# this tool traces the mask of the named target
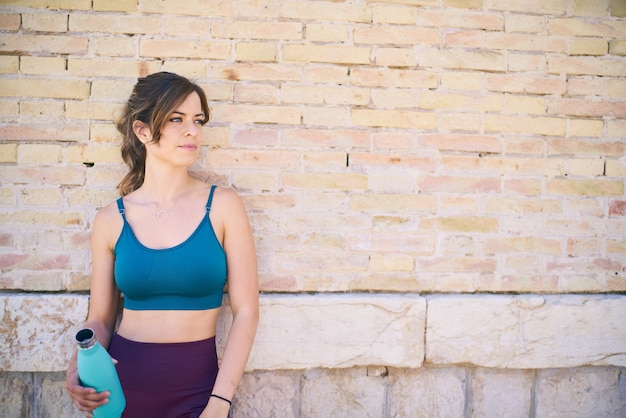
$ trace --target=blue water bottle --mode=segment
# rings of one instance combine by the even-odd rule
[[[78,347],[77,356],[77,366],[79,378],[82,385],[86,387],[92,387],[98,392],[106,391],[110,392],[109,402],[93,410],[93,418],[120,418],[126,405],[126,402],[115,366],[112,359],[104,347],[99,343],[93,330],[85,327],[76,334],[76,342]]]

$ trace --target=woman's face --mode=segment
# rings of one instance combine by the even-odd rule
[[[200,99],[197,93],[193,92],[179,105],[171,112],[161,130],[161,135],[158,142],[149,141],[145,143],[147,152],[147,159],[153,158],[176,165],[190,166],[195,162],[199,154],[202,137],[203,124],[207,116],[203,112]]]

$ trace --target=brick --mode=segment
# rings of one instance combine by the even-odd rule
[[[302,124],[309,126],[329,126],[344,127],[350,125],[350,118],[348,108],[318,107],[308,106],[302,110]]]
[[[375,65],[387,67],[412,67],[418,65],[418,55],[413,49],[407,48],[383,48],[377,48],[375,59]]]
[[[329,63],[342,64],[370,64],[370,47],[364,47],[331,46],[321,45],[306,45],[288,44],[281,47],[284,61]]]
[[[110,121],[114,119],[116,111],[120,109],[120,104],[104,102],[66,101],[66,117],[77,120],[101,120]]]
[[[351,109],[351,116],[353,124],[358,126],[381,127],[411,128],[422,129],[435,129],[437,122],[435,113],[406,111],[382,110],[361,109]]]
[[[482,124],[482,119],[481,114],[476,112],[472,113],[459,111],[460,112],[447,112],[439,114],[439,127],[444,131],[452,133],[459,132],[475,132],[480,131]]]
[[[591,57],[562,57],[554,56],[548,58],[548,72],[555,74],[584,75],[622,77],[626,77],[626,68],[621,61],[615,59]]]
[[[89,40],[83,37],[64,35],[14,35],[0,34],[0,50],[6,53],[21,54],[25,52],[33,54],[70,54],[83,55],[87,53]]]
[[[485,35],[484,31],[472,30],[466,30],[464,31],[460,31],[448,33],[445,34],[444,45],[446,47],[453,47],[476,48],[483,48],[485,43]]]
[[[94,163],[123,163],[118,145],[113,146],[105,145],[79,145],[77,146],[71,146],[67,148],[66,153],[68,162],[73,163],[81,163],[85,162]]]
[[[487,193],[500,191],[500,179],[488,177],[483,178],[479,177],[430,175],[427,176],[423,175],[418,178],[417,184],[419,188],[420,192],[431,193]]]
[[[593,101],[575,98],[558,98],[549,100],[548,113],[556,115],[567,115],[589,117],[613,117],[621,119],[626,118],[626,103],[622,102],[604,101],[593,100]]]
[[[523,12],[536,14],[553,15],[564,15],[567,10],[568,0],[552,0],[548,1],[540,0],[530,0],[522,2],[514,0],[484,0],[484,7],[489,10],[496,10],[516,12]]]
[[[234,102],[243,103],[248,103],[265,104],[276,105],[280,103],[281,93],[278,86],[272,85],[261,86],[257,85],[236,85],[233,96]]]
[[[208,154],[207,162],[211,167],[228,168],[243,168],[247,167],[281,169],[292,169],[299,166],[300,162],[298,153],[291,151],[273,151],[251,150],[240,150],[214,149]]]
[[[609,50],[609,43],[605,39],[597,38],[585,38],[577,37],[572,39],[569,51],[570,55],[595,55],[599,56],[607,54]]]
[[[281,176],[281,183],[286,187],[301,189],[343,190],[365,190],[367,187],[367,177],[361,174],[343,173],[283,173]]]
[[[551,117],[522,117],[490,114],[486,114],[484,123],[486,132],[497,132],[528,133],[544,135],[564,136],[566,132],[566,119]]]
[[[68,29],[68,14],[35,13],[22,13],[22,28],[29,31],[46,32],[66,32]]]
[[[56,188],[38,189],[30,188],[25,188],[20,191],[20,203],[26,207],[61,207],[63,197],[61,189]]]
[[[360,130],[346,130],[298,129],[285,129],[282,133],[282,145],[292,146],[320,148],[325,149],[338,147],[343,148],[364,148],[369,146],[369,135],[366,131]]]
[[[312,42],[329,42],[327,43],[345,42],[349,40],[348,25],[330,24],[307,23],[305,27],[305,39]]]
[[[409,194],[387,194],[378,193],[374,194],[350,194],[350,208],[355,211],[397,213],[434,212],[437,206],[436,198],[432,196]]]
[[[600,240],[596,238],[568,238],[567,243],[567,256],[589,256],[594,255],[599,257],[602,245]]]
[[[444,0],[444,7],[461,8],[478,9],[482,8],[482,0]]]
[[[489,255],[495,255],[503,253],[529,253],[540,254],[557,255],[561,253],[561,247],[560,240],[536,237],[516,237],[512,238],[486,238],[483,248],[484,254]]]
[[[607,81],[602,78],[578,77],[569,77],[567,83],[567,94],[570,96],[607,96]]]
[[[31,124],[27,126],[23,126],[18,124],[7,125],[0,127],[0,137],[12,140],[41,140],[64,141],[83,141],[87,139],[88,135],[88,126],[74,125],[38,124]]]
[[[206,18],[200,17],[168,15],[163,16],[162,21],[163,33],[168,36],[182,38],[192,38],[205,39],[210,38],[210,26],[207,22]]]
[[[520,33],[545,33],[547,26],[547,20],[546,16],[542,16],[525,14],[507,14],[505,17],[505,31],[508,33],[522,32]]]
[[[135,83],[130,80],[100,79],[95,79],[92,83],[90,99],[100,100],[101,99],[116,99],[122,101],[127,100],[131,93]]]
[[[626,121],[622,120],[607,120],[607,136],[611,138],[618,138],[623,136],[624,129],[626,128]]]
[[[440,41],[439,35],[439,31],[435,29],[397,26],[389,27],[375,27],[368,26],[364,27],[355,27],[352,36],[355,44],[384,45],[388,44],[395,45],[418,45],[422,44],[431,45],[438,45]]]
[[[493,32],[485,34],[485,47],[489,49],[500,50],[531,51],[535,52],[540,51],[565,53],[567,50],[567,45],[566,40],[561,37],[554,37],[531,34],[514,34]]]
[[[197,81],[206,77],[207,70],[206,63],[201,60],[196,60],[192,61],[188,60],[174,61],[169,60],[163,61],[157,60],[157,63],[162,63],[160,70],[172,72],[182,75],[192,80]],[[212,84],[211,89],[207,86],[202,86],[209,101],[216,99],[214,98],[224,97],[224,90],[228,90],[227,97],[231,97],[231,86]],[[147,75],[148,71],[142,71],[148,66],[144,66],[140,68],[143,76]]]
[[[134,57],[137,52],[134,39],[129,37],[122,37],[106,36],[108,37],[96,38],[91,40],[94,50],[94,55],[102,57]]]
[[[299,86],[283,85],[280,90],[282,101],[286,103],[324,104],[331,105],[367,105],[370,101],[370,94],[369,90],[363,88],[333,87],[315,86],[317,87]]]
[[[63,160],[63,146],[52,144],[22,144],[18,147],[20,166],[35,165],[53,165],[61,163]]]
[[[15,56],[0,56],[0,73],[9,74],[14,74],[18,72],[20,64],[20,58]]]
[[[504,109],[505,113],[534,115],[546,115],[547,111],[547,102],[543,97],[519,96],[507,95],[505,99],[505,104]]]
[[[377,4],[373,4],[371,8],[372,12],[372,22],[376,24],[385,24],[408,25],[414,25],[418,15],[417,9],[409,6],[404,6],[398,7],[397,5]]]
[[[480,159],[480,167],[482,172],[493,172],[501,174],[520,174],[531,175],[535,173],[541,173],[548,176],[557,176],[565,174],[565,160],[554,158],[538,158],[508,157],[489,156]]]
[[[136,0],[93,0],[93,10],[98,12],[102,11],[107,12],[133,12],[137,11],[137,4]]]
[[[67,63],[66,59],[58,57],[30,57],[24,56],[20,58],[20,69],[22,73],[36,75],[53,75],[60,76],[65,75]]]
[[[44,184],[53,185],[73,185],[84,186],[85,182],[85,172],[83,168],[74,168],[54,166],[50,167],[18,167],[6,166],[2,168],[3,174],[3,178],[15,184],[22,183],[32,185]],[[30,219],[30,215],[26,214],[26,219]],[[42,214],[36,214],[35,217]]]
[[[426,218],[422,219],[420,223],[420,227],[429,230],[437,229],[441,231],[458,233],[459,232],[485,233],[496,232],[498,229],[498,219],[489,217],[467,216],[449,216],[445,217]]]
[[[504,180],[503,191],[508,193],[510,192],[517,193],[525,195],[536,196],[541,194],[543,190],[541,180],[535,179],[508,179]]]
[[[481,74],[472,72],[460,72],[456,71],[454,72],[444,72],[440,77],[440,83],[442,88],[454,90],[468,90],[473,91],[481,89],[483,77]]]
[[[271,62],[277,62],[278,52],[276,45],[271,43],[237,43],[235,47],[237,61]]]
[[[416,185],[417,174],[415,173],[397,172],[389,170],[383,171],[376,171],[370,170],[368,173],[368,189],[377,193],[409,193],[418,191]]]
[[[409,150],[413,149],[413,139],[412,135],[405,133],[400,132],[394,133],[380,132],[382,133],[373,133],[372,137],[374,149],[387,151],[392,150]]]
[[[507,64],[509,72],[538,72],[545,73],[548,67],[546,56],[542,54],[535,54],[515,53],[511,50],[507,57]]]
[[[18,13],[4,13],[0,15],[0,30],[7,31],[17,32],[19,30],[21,23],[21,15]]]
[[[550,139],[548,142],[548,155],[564,155],[577,156],[620,157],[626,150],[626,144],[620,141],[612,142],[607,142],[609,141],[599,143],[591,140],[588,141],[575,139]]]
[[[401,87],[424,88],[436,88],[438,81],[438,77],[436,73],[427,71],[417,70],[408,70],[390,69],[384,70],[380,69],[360,68],[354,68],[350,74],[350,80],[354,85],[370,87]]]
[[[543,95],[547,94],[562,95],[566,92],[566,81],[565,77],[557,76],[530,76],[515,74],[516,75],[502,74],[487,74],[487,86],[488,90],[495,91],[513,93],[538,94]]]
[[[478,95],[467,95],[452,93],[442,93],[429,90],[421,91],[419,98],[420,108],[433,110],[442,109],[452,109],[475,110],[497,112],[501,111],[503,107],[504,97],[498,94]]]
[[[450,28],[467,29],[480,29],[490,31],[501,31],[504,27],[504,20],[502,14],[498,13],[485,12],[477,13],[463,10],[447,9],[445,10],[433,8],[431,9],[420,9],[417,18],[417,24],[421,27]]]
[[[572,15],[577,16],[597,17],[602,18],[608,17],[609,0],[602,0],[594,2],[588,2],[584,0],[574,0],[572,7]]]
[[[611,13],[611,16],[620,17],[626,17],[626,5],[625,5],[619,0],[610,0],[609,3],[609,9]]]
[[[147,0],[141,3],[141,11],[145,13],[184,15],[200,16],[223,17],[231,17],[233,13],[232,5],[218,0],[190,0],[184,3],[174,0]]]
[[[17,163],[17,144],[0,144],[0,162],[5,163]]]
[[[603,176],[605,169],[605,165],[603,160],[598,158],[592,159],[575,158],[567,161],[567,171],[568,175],[578,177],[578,176],[593,177]]]
[[[605,169],[607,177],[622,177],[626,176],[626,163],[622,162],[618,160],[607,160],[605,164],[607,165]]]
[[[83,99],[88,97],[90,92],[90,85],[89,81],[75,80],[31,79],[22,78],[18,79],[5,79],[0,80],[0,91],[2,95],[6,97],[42,97],[53,98],[76,99]]]
[[[82,214],[78,213],[59,213],[41,212],[35,211],[24,210],[14,213],[4,213],[0,214],[0,223],[5,224],[11,224],[17,227],[37,229],[38,228],[63,227],[85,227],[85,221]]]
[[[387,253],[385,254],[373,254],[370,261],[370,269],[376,272],[387,272],[410,271],[414,271],[415,257],[407,254],[391,254]]]
[[[419,63],[422,67],[435,67],[454,69],[480,70],[489,71],[502,72],[506,71],[506,56],[503,52],[495,51],[479,51],[481,52],[465,51],[457,48],[444,50],[432,49],[425,50],[420,54]]]
[[[569,121],[568,137],[580,136],[587,137],[598,137],[602,136],[604,127],[603,121],[596,120],[580,119],[574,119]]]
[[[301,40],[303,36],[302,24],[297,22],[265,22],[243,21],[227,21],[223,22],[216,22],[211,25],[211,35],[215,38],[255,40],[253,39],[274,40]]]
[[[621,38],[626,31],[626,22],[617,20],[603,20],[589,19],[567,18],[555,18],[550,20],[549,33],[556,35],[569,35],[594,37]]]
[[[371,101],[375,108],[390,109],[410,109],[419,107],[419,99],[413,90],[405,89],[397,89],[388,88],[384,89],[372,89],[371,94]]]
[[[622,56],[626,56],[626,40],[611,40],[609,43],[609,54],[613,55]]]
[[[6,4],[14,3],[22,7],[26,7],[42,9],[57,10],[89,10],[91,7],[91,0],[16,0],[8,0],[3,2]]]
[[[527,199],[515,197],[516,198],[488,198],[485,203],[485,213],[489,214],[512,215],[520,215],[548,213],[553,214],[562,214],[561,204],[556,200],[548,200],[546,199],[538,200],[534,198]],[[510,234],[524,234],[533,229],[523,223],[517,216],[512,222],[516,222],[515,228],[511,228],[504,221],[502,230]],[[533,218],[533,222],[537,222]]]
[[[302,19],[302,16],[307,16],[307,20],[316,21],[344,22],[363,23],[370,23],[372,18],[370,8],[363,5],[348,4],[327,2],[318,3],[304,2],[282,2],[280,9],[280,17],[288,19]]]
[[[233,81],[244,80],[279,81],[301,81],[301,71],[292,67],[280,64],[255,64],[239,63],[241,64],[222,66],[212,66],[208,68],[209,77],[213,79],[224,79]]]
[[[155,39],[144,39],[140,39],[140,47],[139,45],[140,56],[146,57],[165,58],[213,59],[224,60],[230,58],[230,44],[223,42],[204,42],[177,40]]]
[[[461,271],[469,273],[473,272],[487,274],[491,273],[495,271],[496,264],[495,260],[482,257],[456,256],[447,256],[445,257],[438,257],[430,259],[422,258],[417,259],[416,264],[416,270],[421,273],[451,273]]]
[[[588,196],[618,196],[624,194],[624,182],[619,180],[581,180],[559,179],[551,179],[546,182],[546,187],[547,193],[551,195]]]
[[[212,109],[213,117],[223,123],[227,122],[250,123],[268,123],[277,124],[300,125],[302,114],[300,108],[281,106],[265,106],[243,105],[215,105]]]
[[[68,59],[68,73],[73,76],[86,77],[84,76],[105,77],[139,77],[148,73],[152,73],[160,71],[161,63],[156,61],[146,62],[141,62],[124,60],[108,59]]]
[[[346,67],[336,66],[317,66],[313,64],[305,66],[304,70],[305,80],[316,83],[323,84],[331,83],[338,84],[342,84],[347,82],[349,73],[348,69]]]

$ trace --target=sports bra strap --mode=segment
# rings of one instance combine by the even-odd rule
[[[119,212],[124,220],[126,220],[125,215],[125,210],[122,197],[121,197],[117,199],[117,204]]]
[[[206,212],[209,213],[211,208],[211,205],[213,197],[214,191],[217,187],[217,185],[212,185],[211,188],[208,200],[206,206]]]

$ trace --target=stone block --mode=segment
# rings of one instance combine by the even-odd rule
[[[471,399],[467,399],[471,403],[472,417],[489,417],[526,418],[532,416],[532,391],[534,380],[534,372],[527,370],[508,370],[486,369],[479,368],[472,373],[471,386]]]
[[[260,320],[256,338],[246,370],[306,369],[315,367],[342,368],[364,365],[377,365],[399,367],[421,367],[424,355],[425,299],[421,297],[400,295],[294,295],[262,295],[260,303]],[[218,349],[224,345],[224,331],[232,319],[230,310],[225,308],[218,330]]]
[[[244,374],[238,388],[233,401],[232,416],[237,417],[259,418],[268,417],[295,418],[299,417],[300,405],[300,387],[301,371],[276,371],[266,372],[262,371]]]
[[[0,373],[0,416],[5,417],[29,417],[33,416],[32,397],[34,383],[30,373],[7,373],[3,367]]]
[[[510,368],[532,368],[537,369],[591,365],[600,366],[626,366],[626,331],[623,323],[626,312],[626,296],[511,296],[473,295],[469,296],[435,296],[428,298],[428,319],[426,333],[426,364],[441,365],[470,364],[487,367]]]
[[[2,315],[0,322],[0,333],[3,337],[4,342],[0,345],[0,370],[7,371],[66,371],[67,362],[74,349],[74,335],[85,320],[88,308],[88,296],[71,296],[16,294],[5,294],[0,299],[0,308]]]

